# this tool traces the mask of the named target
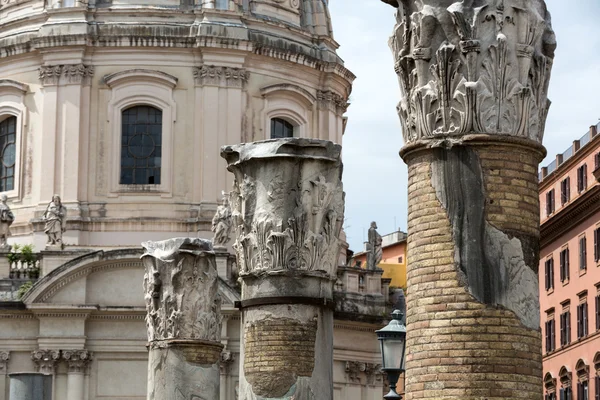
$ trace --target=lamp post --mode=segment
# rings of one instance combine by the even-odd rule
[[[382,363],[382,369],[386,372],[390,387],[390,392],[383,399],[392,400],[396,399],[401,400],[402,398],[396,391],[397,383],[400,375],[405,369],[404,361],[406,345],[406,328],[402,321],[404,316],[401,311],[395,310],[392,314],[392,319],[387,326],[375,332],[381,345]]]

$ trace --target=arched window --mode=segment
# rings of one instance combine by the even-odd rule
[[[16,130],[17,118],[14,116],[10,116],[2,121],[0,124],[0,191],[8,191],[14,189],[16,150]]]
[[[564,366],[559,370],[559,377],[561,384],[561,386],[559,398],[563,400],[573,400],[572,385],[572,375],[570,371]]]
[[[162,111],[152,106],[135,106],[122,111],[121,151],[121,166],[120,183],[132,185],[159,185],[161,180],[162,133]]]
[[[294,136],[293,131],[294,133],[294,126],[286,120],[279,118],[272,118],[271,121],[271,138],[273,139],[286,138],[290,138]]]
[[[556,387],[556,380],[548,371],[544,377],[544,384],[546,391],[546,393],[544,397],[545,400],[558,400],[557,398]]]

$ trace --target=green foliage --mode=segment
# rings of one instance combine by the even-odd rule
[[[25,244],[27,245],[23,245],[20,249],[21,255],[21,261],[22,261],[28,265],[31,265],[35,263],[36,259],[36,257],[33,251],[35,247],[31,244]]]
[[[27,281],[29,282],[26,282],[22,285],[19,288],[17,292],[18,299],[20,299],[30,290],[33,285],[33,282],[31,281]]]
[[[19,261],[21,256],[19,252],[21,246],[17,244],[14,244],[11,249],[11,253],[10,251],[6,256],[9,261],[10,264]]]

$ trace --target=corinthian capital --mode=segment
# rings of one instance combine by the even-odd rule
[[[472,134],[510,135],[525,138],[541,143],[550,102],[547,98],[548,86],[556,42],[550,21],[550,16],[543,0],[483,0],[476,2],[457,2],[453,0],[394,0],[387,3],[398,3],[397,24],[389,43],[395,57],[395,67],[401,87],[402,97],[398,107],[406,144],[421,140],[457,137]]]
[[[8,363],[10,358],[10,352],[8,351],[0,351],[0,375],[5,375],[7,372]]]
[[[148,339],[151,345],[160,347],[178,341],[203,341],[220,342],[221,328],[220,299],[218,291],[218,276],[212,244],[209,240],[194,238],[176,238],[158,242],[146,242],[142,244],[146,251],[142,257],[146,270],[144,278],[145,299],[147,311],[146,321],[148,332]],[[214,363],[221,350],[219,346]]]
[[[324,141],[294,138],[258,142],[224,147],[220,153],[228,162],[228,169],[235,174],[235,182],[230,201],[237,240],[235,244],[241,277],[275,274],[279,276],[293,274],[306,274],[335,279],[340,245],[339,234],[343,223],[344,206],[341,176],[340,146]]]
[[[36,365],[38,372],[46,374],[53,374],[56,366],[60,358],[60,350],[48,350],[40,349],[32,352],[32,359]]]
[[[87,350],[83,349],[77,350],[62,350],[62,358],[67,362],[68,368],[69,373],[84,373],[87,366],[92,359],[92,353]]]
[[[248,72],[244,69],[240,68],[226,67],[220,66],[202,65],[202,66],[194,68],[193,74],[197,85],[202,86],[212,86],[229,87],[242,88],[247,81],[249,76]]]

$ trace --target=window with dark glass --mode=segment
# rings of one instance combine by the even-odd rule
[[[547,215],[551,215],[555,210],[555,197],[554,188],[546,193],[546,211]]]
[[[16,156],[16,129],[17,117],[11,116],[1,121],[0,126],[0,192],[12,190],[14,189],[15,168]]]
[[[600,294],[598,294],[595,298],[595,315],[596,329],[597,331],[600,330]]]
[[[588,311],[587,302],[578,305],[577,310],[577,327],[578,339],[582,338],[588,335]]]
[[[577,184],[578,192],[580,193],[586,189],[587,187],[587,165],[585,164],[583,165],[577,169]]]
[[[569,259],[569,250],[570,249],[566,248],[560,252],[560,278],[561,282],[564,282],[565,280],[569,280],[570,276],[569,265],[570,264]]]
[[[600,228],[598,228],[594,230],[594,259],[597,263],[600,259]]]
[[[570,311],[566,311],[561,314],[560,319],[560,336],[561,346],[565,346],[571,343],[571,337],[570,330],[571,330],[570,323]]]
[[[570,386],[559,389],[561,390],[560,391],[560,400],[573,400],[572,397],[572,391]]]
[[[585,236],[579,239],[579,269],[584,271],[587,267],[587,241]]]
[[[135,106],[122,111],[121,168],[120,183],[132,185],[160,185],[162,146],[162,110],[149,106]]]
[[[600,400],[600,376],[596,376],[595,379],[595,400]]]
[[[577,400],[589,400],[588,387],[588,381],[586,380],[587,381],[582,381],[578,382],[577,387],[577,392],[578,392],[577,396]]]
[[[568,177],[562,181],[561,182],[561,205],[563,205],[570,201],[570,178]]]
[[[550,320],[546,321],[545,325],[546,345],[546,352],[551,352],[555,350],[555,323],[554,318]]]
[[[290,123],[285,120],[278,118],[273,118],[271,121],[271,138],[275,139],[282,138],[289,138],[293,137],[293,132],[294,126]]]
[[[554,277],[553,260],[552,258],[545,260],[545,286],[546,290],[550,290],[550,289],[554,288]]]
[[[556,400],[556,393],[554,392],[550,393],[546,393],[545,398],[545,400]]]

